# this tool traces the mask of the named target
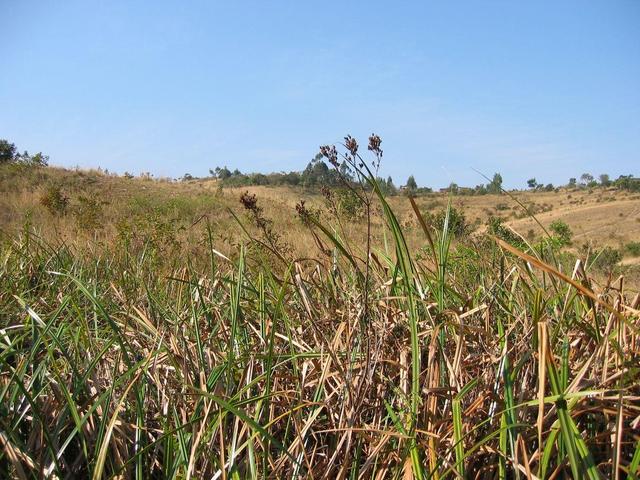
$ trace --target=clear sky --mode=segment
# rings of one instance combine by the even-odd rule
[[[524,186],[533,175],[541,182],[563,183],[580,173],[640,174],[640,0],[518,1],[313,2],[309,1],[50,1],[0,0],[0,137],[15,142],[20,150],[43,151],[57,165],[106,168],[119,173],[149,171],[159,176],[204,175],[217,165],[248,171],[302,170],[321,144],[337,142],[348,132],[364,142],[372,131],[382,136],[385,155],[381,172],[401,184],[413,173],[420,185],[445,186],[452,181],[468,186],[486,182],[474,169],[489,175],[500,171],[507,186]]]

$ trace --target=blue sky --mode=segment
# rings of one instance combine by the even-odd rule
[[[149,171],[159,176],[206,175],[210,168],[225,165],[245,171],[302,170],[321,144],[337,142],[348,132],[365,142],[371,131],[382,136],[385,153],[381,172],[401,184],[413,173],[420,185],[444,186],[453,180],[464,186],[486,182],[478,173],[502,172],[506,186],[523,186],[532,175],[542,182],[562,183],[582,173],[640,174],[640,0],[573,1],[359,2],[68,1],[64,2],[0,0],[0,59],[0,138],[7,138],[23,150],[46,152],[55,165],[108,168],[119,173]]]

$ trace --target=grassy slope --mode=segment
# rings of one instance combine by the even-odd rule
[[[47,169],[10,177],[3,173],[1,203],[5,236],[0,255],[0,477],[30,478],[51,472],[59,477],[204,478],[455,478],[466,477],[497,478],[566,476],[595,478],[633,473],[640,463],[639,420],[640,297],[619,280],[599,287],[579,268],[572,286],[533,257],[526,263],[486,240],[451,246],[448,231],[431,231],[435,249],[418,260],[413,245],[426,243],[403,198],[392,199],[392,209],[373,219],[380,248],[367,266],[361,225],[348,225],[341,239],[332,236],[341,229],[336,223],[323,224],[328,235],[317,233],[324,246],[336,246],[328,258],[313,252],[313,237],[292,214],[293,196],[276,189],[261,189],[265,214],[293,246],[314,259],[282,262],[240,233],[226,207],[238,211],[237,192],[219,193],[211,183],[169,184]],[[39,191],[50,181],[59,182],[71,198],[70,213],[54,218],[38,204]],[[105,200],[98,219],[102,228],[80,228],[75,212],[81,194]],[[553,265],[551,252],[529,252]],[[22,227],[26,211],[37,236]],[[424,206],[444,200],[436,196],[418,200]],[[202,215],[208,215],[212,229],[210,238]],[[492,199],[456,198],[469,203]]]
[[[97,171],[74,171],[52,168],[20,172],[2,167],[0,176],[0,229],[14,233],[21,228],[27,218],[34,225],[47,231],[56,230],[72,239],[83,235],[72,215],[65,218],[57,218],[49,214],[40,204],[40,199],[49,184],[60,185],[73,206],[82,195],[94,198],[103,203],[99,236],[106,239],[118,233],[118,223],[123,219],[154,216],[170,220],[178,227],[187,227],[205,215],[225,231],[235,231],[236,225],[227,209],[238,210],[238,198],[245,191],[257,194],[267,215],[284,231],[299,254],[304,255],[310,239],[296,220],[295,204],[302,200],[319,207],[323,205],[323,199],[319,194],[287,187],[253,187],[220,189],[216,180],[199,180],[187,182],[154,181],[137,178],[129,179],[105,175]],[[575,233],[576,244],[588,239],[598,245],[608,245],[618,248],[640,237],[640,195],[613,190],[595,189],[552,192],[513,192],[515,198],[536,213],[537,218],[545,227],[555,220],[566,221]],[[501,216],[506,223],[524,236],[532,229],[538,238],[542,233],[537,224],[525,214],[515,200],[506,195],[486,195],[482,196],[454,196],[451,204],[463,211],[469,223],[474,223],[482,229],[489,216]],[[399,196],[388,199],[406,231],[410,243],[417,246],[421,241],[414,215],[406,198]],[[444,209],[448,201],[447,194],[436,193],[416,199],[421,211],[430,212]],[[363,234],[364,221],[348,223],[349,235]],[[384,222],[378,217],[375,224],[381,226]]]

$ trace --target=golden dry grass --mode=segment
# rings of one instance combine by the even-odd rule
[[[318,192],[299,188],[263,186],[221,188],[220,182],[210,179],[181,182],[110,176],[98,171],[67,170],[56,168],[37,169],[18,173],[7,168],[0,172],[0,231],[15,233],[27,222],[45,232],[55,232],[70,242],[91,238],[107,242],[117,235],[119,222],[140,216],[148,218],[153,215],[171,218],[174,229],[186,229],[204,217],[212,223],[225,248],[233,248],[234,241],[242,232],[228,210],[237,210],[239,197],[245,190],[256,195],[268,218],[272,219],[298,256],[309,255],[314,247],[312,239],[296,217],[295,205],[302,199],[311,207],[323,208],[324,200]],[[616,189],[562,189],[558,192],[513,191],[509,195],[451,196],[445,193],[432,193],[417,198],[417,204],[426,214],[444,210],[450,198],[453,206],[463,212],[468,222],[482,232],[490,215],[503,218],[505,224],[524,236],[540,238],[543,233],[537,222],[547,227],[555,220],[565,221],[574,232],[574,248],[589,240],[596,246],[608,245],[619,249],[629,242],[640,239],[640,195],[617,190]],[[95,198],[102,204],[100,229],[87,231],[79,227],[73,215],[53,216],[39,202],[49,185],[60,185],[73,207],[80,195]],[[405,196],[399,195],[388,199],[406,233],[410,245],[417,249],[424,244],[414,215]],[[363,220],[351,219],[343,224],[346,236],[361,240],[366,233]],[[373,218],[373,232],[377,245],[382,245],[383,220],[379,210]],[[518,202],[525,205],[536,217],[537,221],[529,217]],[[636,258],[625,258],[622,263],[635,264]]]
[[[294,215],[296,201],[305,196],[308,209],[324,205],[318,194],[288,189],[254,188],[261,210],[254,205],[253,217],[243,213],[237,199],[245,189],[220,191],[214,182],[173,183],[108,177],[98,173],[41,169],[29,171],[0,171],[0,207],[4,207],[0,270],[0,475],[9,478],[402,478],[570,478],[633,477],[640,467],[639,412],[640,296],[626,277],[610,278],[598,285],[581,260],[564,271],[552,242],[526,252],[481,234],[454,242],[447,227],[438,230],[416,219],[442,208],[448,199],[438,194],[419,198],[417,211],[410,211],[406,198],[377,198],[372,218],[374,251],[367,250],[365,220],[309,216],[307,227]],[[469,215],[486,213],[508,197],[455,197],[452,201]],[[51,183],[59,185],[70,199],[66,214],[49,212],[39,201]],[[255,215],[261,215],[282,239],[266,238]],[[284,247],[272,253],[268,241]]]

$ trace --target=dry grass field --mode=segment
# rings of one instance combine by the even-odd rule
[[[49,168],[23,174],[0,171],[0,228],[5,232],[18,232],[27,219],[33,227],[60,233],[68,242],[89,235],[93,238],[106,239],[117,234],[118,223],[136,216],[164,216],[178,227],[187,228],[205,215],[217,228],[226,244],[241,231],[229,211],[242,211],[238,198],[245,192],[256,195],[265,211],[300,255],[310,254],[307,231],[296,218],[296,204],[304,199],[310,207],[324,208],[325,201],[320,192],[299,187],[273,186],[223,187],[215,178],[180,182],[145,178],[129,178],[107,175],[100,171],[69,170]],[[574,246],[588,241],[597,246],[609,246],[622,250],[630,242],[640,240],[640,194],[609,188],[563,188],[556,192],[513,191],[499,195],[450,195],[446,193],[432,193],[419,196],[415,203],[426,213],[445,210],[449,202],[463,213],[467,221],[476,231],[483,232],[490,217],[501,217],[506,225],[525,237],[540,238],[545,235],[540,225],[546,228],[557,219],[566,222],[574,233]],[[49,213],[40,202],[50,185],[58,185],[69,199],[70,207],[78,204],[81,197],[88,197],[96,201],[100,217],[99,228],[82,228],[74,215],[55,216]],[[415,246],[423,241],[413,210],[405,195],[398,195],[387,198],[402,224],[407,229],[408,236]],[[349,234],[364,234],[364,219],[356,218],[345,224]],[[382,230],[383,221],[379,214],[373,221]],[[636,257],[627,256],[622,263],[635,263]],[[536,217],[531,218],[525,209]]]
[[[207,478],[428,479],[471,478],[638,478],[640,467],[640,292],[633,242],[639,241],[640,197],[602,188],[473,196],[426,195],[385,197],[372,177],[362,172],[361,204],[345,203],[342,190],[319,192],[280,187],[228,188],[213,180],[171,181],[110,176],[99,172],[2,165],[0,173],[0,478]]]

